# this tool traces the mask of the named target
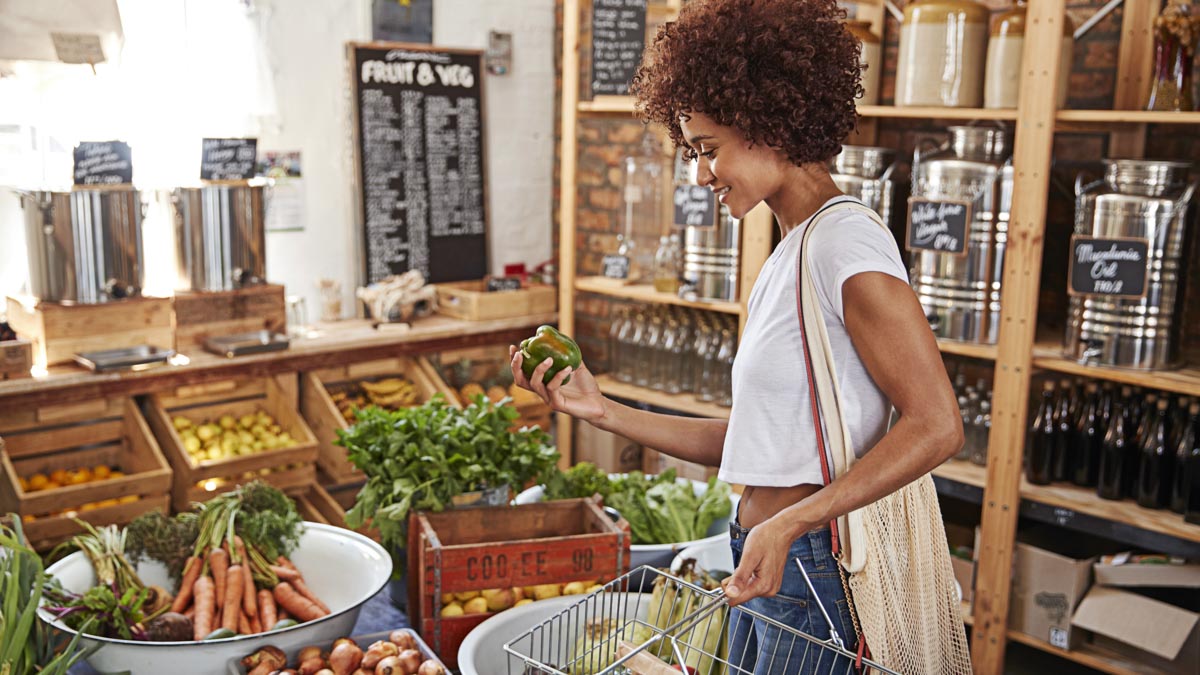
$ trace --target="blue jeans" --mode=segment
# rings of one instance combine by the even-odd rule
[[[795,562],[800,560],[847,650],[855,651],[856,636],[836,561],[832,556],[830,533],[827,528],[805,534],[792,543],[779,594],[771,598],[759,597],[744,603],[743,607],[825,642],[830,636],[829,625],[813,599]],[[851,660],[735,608],[731,610],[728,657],[730,664],[739,670],[730,670],[730,675],[819,675],[855,672]],[[745,539],[731,539],[735,566],[740,563]]]

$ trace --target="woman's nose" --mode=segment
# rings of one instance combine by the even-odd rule
[[[697,162],[697,183],[701,186],[707,186],[713,183],[715,178],[709,167],[708,163],[705,158],[699,158]]]

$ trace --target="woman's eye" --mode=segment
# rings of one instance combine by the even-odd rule
[[[715,156],[715,149],[710,149],[710,150],[698,153],[699,155],[710,159]]]

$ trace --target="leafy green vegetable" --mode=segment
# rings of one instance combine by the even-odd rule
[[[339,430],[336,443],[347,449],[350,461],[367,475],[367,481],[346,518],[348,526],[358,528],[370,522],[380,532],[382,543],[392,551],[396,576],[403,574],[408,515],[411,510],[440,511],[451,506],[454,496],[489,487],[521,486],[552,468],[559,457],[543,431],[537,428],[508,431],[519,414],[506,398],[496,405],[479,395],[464,410],[449,406],[439,394],[422,406],[389,411],[370,406],[357,412],[357,423],[348,430]]]
[[[46,584],[45,595],[49,603],[45,609],[78,632],[130,640],[147,640],[143,625],[150,617],[145,611],[144,606],[151,592],[148,588],[128,588],[118,597],[110,586],[102,585],[94,586],[81,595],[64,590],[55,578]]]
[[[598,494],[607,499],[611,491],[611,484],[607,474],[590,462],[581,462],[564,471],[558,470],[551,471],[547,477],[544,484],[546,500],[585,498]]]
[[[127,527],[127,555],[134,564],[147,559],[159,560],[166,566],[171,577],[177,587],[180,582],[186,561],[191,554],[196,540],[199,534],[198,519],[194,513],[180,514],[172,518],[159,511],[151,511],[133,520]]]

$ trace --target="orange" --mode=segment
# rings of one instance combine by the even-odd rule
[[[49,477],[51,481],[61,485],[67,483],[67,471],[62,469],[57,469],[51,473]]]
[[[28,489],[34,491],[46,489],[50,482],[46,475],[40,473],[36,473],[28,481]]]
[[[84,512],[94,510],[100,506],[96,503],[88,503],[82,505],[79,509],[79,511]]]
[[[135,502],[139,499],[137,495],[127,495],[129,496],[122,497],[117,501],[122,504]]]
[[[111,498],[97,502],[97,508],[103,508],[118,505],[120,502],[120,500],[116,498]]]
[[[117,470],[113,470],[109,472],[108,478],[112,479],[119,478],[125,476],[124,472]]]
[[[54,480],[50,480],[43,489],[48,490],[61,488],[62,486],[60,483]]]
[[[34,522],[35,518],[36,517],[30,514],[25,514],[27,515],[22,516],[22,521],[26,523]]]
[[[68,476],[67,485],[81,485],[89,482],[91,478],[91,472],[87,469],[82,469],[84,470],[70,472]]]
[[[94,480],[104,480],[110,477],[112,472],[109,466],[102,465],[97,465],[92,469],[92,473]]]

